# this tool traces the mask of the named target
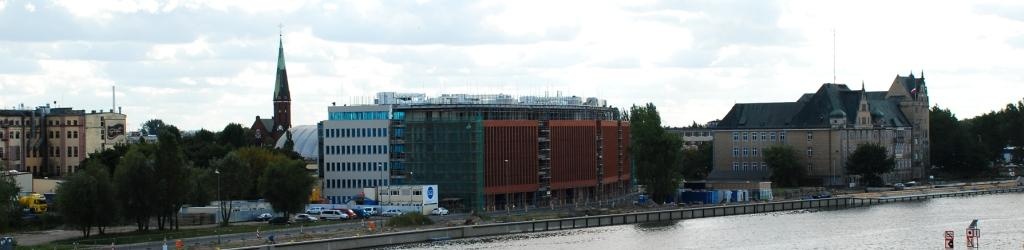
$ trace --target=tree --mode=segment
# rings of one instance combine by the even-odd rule
[[[247,186],[251,189],[244,198],[247,199],[259,199],[262,195],[262,191],[259,189],[261,177],[271,162],[287,160],[288,158],[281,154],[275,151],[260,147],[244,147],[233,152],[250,167],[250,175],[248,179],[252,184]]]
[[[62,183],[58,184],[56,198],[57,207],[62,214],[66,224],[81,230],[84,237],[89,237],[93,227],[97,227],[100,234],[105,234],[104,228],[112,224],[116,216],[116,204],[114,200],[113,188],[110,183],[107,167],[96,161],[87,166],[85,171],[80,171],[70,176]]]
[[[12,226],[20,217],[21,210],[17,200],[20,189],[17,185],[12,175],[2,175],[0,178],[0,232],[9,232]],[[3,165],[4,163],[0,160],[0,169],[6,169]]]
[[[712,149],[712,145],[708,143],[699,145],[695,148],[687,149],[683,149],[681,162],[682,162],[682,171],[684,178],[692,180],[698,180],[705,179],[711,171],[713,167]]]
[[[287,216],[293,213],[300,212],[305,207],[312,192],[312,188],[314,183],[314,177],[310,176],[305,169],[305,162],[294,160],[279,160],[271,162],[260,178],[260,189],[263,195],[263,198],[269,202],[275,211],[282,212]]]
[[[807,174],[806,170],[800,162],[797,152],[792,146],[783,144],[770,146],[763,150],[763,157],[771,172],[770,178],[774,184],[783,187],[798,187]]]
[[[218,136],[218,140],[221,144],[225,145],[229,145],[231,149],[235,149],[244,147],[250,145],[250,141],[253,137],[248,129],[239,124],[235,123],[231,123],[226,126],[220,133]]]
[[[141,132],[145,135],[157,135],[158,132],[160,128],[164,127],[166,125],[162,120],[158,119],[152,119],[145,122],[140,129],[140,133]]]
[[[186,159],[196,167],[205,169],[209,167],[212,161],[223,157],[230,151],[229,146],[218,143],[217,136],[214,132],[202,129],[192,135],[182,138],[182,147],[183,147]]]
[[[976,133],[969,130],[967,122],[959,121],[949,109],[942,109],[936,106],[931,109],[929,119],[931,131],[931,137],[930,152],[932,164],[938,167],[942,174],[955,178],[967,178],[976,177],[985,172],[988,160],[998,156],[1006,142],[999,133],[986,132]],[[978,128],[985,128],[997,131],[997,122],[993,116],[984,115],[975,118],[971,122]],[[984,143],[986,141],[995,143]]]
[[[164,229],[166,225],[177,230],[178,226],[176,216],[181,207],[185,202],[190,191],[191,187],[186,180],[190,173],[189,168],[183,154],[180,142],[181,138],[180,132],[176,127],[169,125],[165,125],[158,133],[158,137],[157,150],[155,154],[155,170],[157,189],[155,193],[157,200],[155,204],[157,216],[158,229]]]
[[[635,160],[637,171],[638,184],[644,185],[655,202],[664,202],[674,194],[682,178],[682,174],[679,168],[681,164],[682,154],[681,149],[682,143],[679,137],[666,133],[661,124],[660,115],[653,104],[649,103],[644,106],[632,106],[628,116],[631,125],[632,151]]]
[[[292,134],[291,131],[287,131],[286,134],[286,140],[282,148],[283,150],[291,152],[292,151],[294,151],[294,148],[295,144],[292,138]]]
[[[846,169],[848,174],[861,176],[861,182],[868,186],[878,186],[884,184],[881,175],[892,171],[895,166],[895,161],[893,157],[888,155],[887,150],[884,146],[871,143],[859,145],[849,157],[846,164]]]
[[[232,200],[242,199],[251,188],[252,183],[249,179],[251,167],[235,153],[230,153],[223,158],[218,160],[213,163],[216,172],[218,196],[218,200],[222,201],[219,206],[223,220],[222,225],[227,226],[231,217],[233,206]]]
[[[143,147],[153,147],[149,146],[134,145],[126,154],[122,159],[115,172],[114,178],[117,194],[121,209],[126,218],[134,220],[139,231],[144,231],[149,230],[149,223],[150,219],[154,214],[156,200],[154,196],[156,192],[156,178],[152,160],[145,153]]]
[[[113,148],[105,149],[101,151],[97,152],[89,153],[87,158],[81,163],[81,166],[88,166],[89,163],[93,161],[98,161],[104,165],[108,167],[108,173],[113,174],[118,163],[123,156],[127,153],[128,149],[128,145],[120,144],[116,144]]]

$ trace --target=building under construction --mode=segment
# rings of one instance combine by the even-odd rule
[[[445,95],[428,99],[424,94],[379,93],[375,105],[329,107],[331,120],[321,122],[321,134],[326,135],[321,147],[328,157],[321,157],[321,167],[327,195],[352,192],[332,192],[332,187],[346,189],[359,187],[349,185],[348,176],[360,176],[360,168],[334,167],[360,155],[334,154],[337,144],[347,145],[345,138],[351,127],[343,124],[367,124],[366,120],[387,119],[388,162],[381,167],[368,169],[386,171],[387,180],[357,181],[357,184],[381,185],[400,184],[439,185],[441,206],[457,209],[500,210],[530,206],[559,205],[597,201],[629,192],[631,172],[629,157],[629,123],[622,120],[618,110],[595,98],[565,97],[513,97],[506,95]],[[351,197],[343,194],[341,198],[327,199],[345,204]],[[379,107],[386,111],[386,118],[381,116]],[[367,113],[369,106],[379,108]]]

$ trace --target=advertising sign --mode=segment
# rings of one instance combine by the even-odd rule
[[[424,185],[422,190],[423,196],[423,204],[437,204],[438,202],[438,190],[437,185]]]

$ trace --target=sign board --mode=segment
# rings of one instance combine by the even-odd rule
[[[125,125],[123,124],[113,124],[115,125],[110,125],[106,127],[107,133],[107,138],[110,139],[116,138],[118,136],[125,134]]]
[[[970,248],[975,248],[979,247],[980,229],[974,228],[968,228],[966,231],[966,239],[967,247]]]
[[[439,197],[437,185],[426,185],[422,186],[423,190],[422,189],[423,199],[423,204],[428,205],[433,204],[437,204],[438,202],[438,195]]]
[[[944,232],[944,248],[947,249],[954,249],[954,231],[949,230]]]

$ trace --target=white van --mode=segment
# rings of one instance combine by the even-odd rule
[[[319,214],[319,218],[322,220],[339,220],[348,219],[348,215],[345,213],[341,211],[337,210],[324,210]]]
[[[362,207],[363,210],[366,214],[371,216],[380,214],[380,211],[375,207]]]

